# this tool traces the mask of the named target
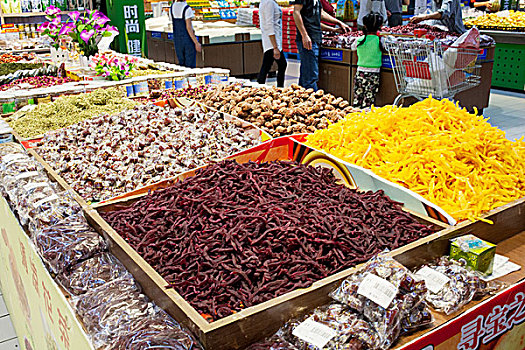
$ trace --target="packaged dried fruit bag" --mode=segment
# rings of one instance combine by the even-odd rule
[[[426,281],[429,287],[425,299],[427,303],[437,311],[442,312],[448,315],[460,310],[463,306],[475,299],[479,299],[485,296],[496,292],[504,286],[504,284],[496,281],[485,282],[481,278],[481,274],[467,267],[465,262],[449,259],[446,255],[429,264],[421,266],[416,273],[416,277]]]
[[[103,252],[73,266],[68,270],[57,275],[58,282],[72,295],[77,296],[86,293],[95,288],[120,278],[127,278],[133,281],[133,277],[126,269],[118,259],[108,252]]]
[[[34,232],[33,237],[33,241],[39,254],[50,270],[56,274],[66,271],[74,265],[85,259],[87,259],[106,249],[106,244],[102,236],[92,229],[82,214],[72,215],[51,226],[43,226]]]
[[[336,289],[329,295],[335,300],[348,306],[363,316],[377,333],[379,338],[378,349],[388,349],[396,340],[402,331],[409,331],[428,324],[433,321],[428,310],[418,308],[424,300],[427,289],[424,281],[417,280],[407,268],[390,257],[383,253],[373,258],[358,272],[350,276]]]
[[[284,349],[311,350],[323,349],[327,350],[346,349],[379,349],[381,340],[372,326],[359,315],[346,306],[338,303],[333,303],[328,305],[319,307],[315,309],[310,313],[302,317],[289,321],[282,327],[278,331],[275,335],[260,343],[252,345],[249,350],[269,349],[278,350]]]

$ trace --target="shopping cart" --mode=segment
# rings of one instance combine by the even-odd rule
[[[445,45],[438,40],[433,40],[426,38],[402,37],[386,36],[384,45],[389,54],[396,85],[399,94],[393,103],[397,105],[408,96],[421,100],[431,95],[438,99],[452,99],[457,93],[474,87],[480,84],[480,65],[476,62],[480,49],[469,49]]]

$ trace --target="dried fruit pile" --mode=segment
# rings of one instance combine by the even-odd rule
[[[440,101],[429,98],[406,108],[387,106],[373,109],[369,112],[355,113],[324,130],[320,130],[308,136],[307,144],[332,154],[344,160],[371,170],[378,175],[412,190],[439,206],[456,219],[479,219],[483,213],[525,196],[525,144],[523,140],[509,141],[502,130],[492,126],[481,116],[470,114],[447,100]]]
[[[218,112],[205,113],[199,108],[182,109],[178,108],[162,107],[151,104],[140,106],[113,116],[107,115],[92,119],[46,135],[36,150],[83,198],[89,201],[99,201],[108,199],[206,164],[210,161],[218,160],[259,143],[258,130],[250,133],[233,123],[224,121]]]
[[[218,319],[299,288],[303,288],[333,273],[366,261],[382,250],[402,246],[432,232],[430,228],[419,223],[381,192],[358,192],[337,183],[330,170],[281,161],[261,164],[251,163],[240,164],[229,159],[199,170],[194,176],[178,182],[168,188],[156,191],[138,200],[129,207],[121,207],[114,211],[101,214],[107,222],[199,312],[213,319]]]
[[[330,122],[335,122],[349,113],[357,111],[342,98],[337,98],[319,89],[316,93],[311,89],[305,89],[294,84],[288,88],[262,87],[241,87],[237,85],[220,85],[208,92],[204,97],[204,103],[209,106],[221,111],[241,118],[258,126],[274,137],[302,133],[311,133],[318,129],[326,128]]]
[[[523,31],[525,30],[525,13],[520,11],[516,12],[512,10],[507,11],[507,16],[503,15],[503,12],[501,12],[490,14],[486,14],[482,16],[471,19],[465,21],[465,25],[470,26],[477,26],[483,28],[492,28],[513,29]]]
[[[18,79],[10,83],[6,84],[0,86],[0,91],[4,91],[12,89],[25,89],[40,88],[58,85],[74,81],[69,78],[65,78],[52,76],[38,76],[36,77],[29,77]]]

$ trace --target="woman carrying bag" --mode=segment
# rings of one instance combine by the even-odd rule
[[[277,87],[283,87],[284,85],[286,66],[287,68],[287,62],[282,51],[282,10],[275,0],[261,0],[259,7],[259,16],[262,35],[262,43],[264,52],[262,65],[257,80],[259,84],[264,84],[274,61],[276,61],[278,66],[277,81]]]

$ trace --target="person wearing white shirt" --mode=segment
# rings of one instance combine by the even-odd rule
[[[384,0],[360,0],[360,6],[357,20],[357,24],[359,29],[364,29],[363,18],[367,15],[373,12],[375,13],[379,13],[383,19],[382,25],[387,25],[387,18],[388,18],[386,5]]]
[[[173,23],[174,44],[179,65],[191,68],[196,68],[196,52],[201,52],[201,46],[194,32],[192,24],[192,20],[194,17],[194,13],[190,6],[184,0],[175,0],[170,8],[170,12]]]
[[[259,6],[259,13],[260,25],[262,33],[262,43],[264,52],[262,65],[257,80],[259,84],[264,84],[274,61],[276,61],[278,66],[277,79],[277,87],[284,87],[285,73],[287,66],[287,62],[282,51],[282,10],[275,0],[261,0]]]

